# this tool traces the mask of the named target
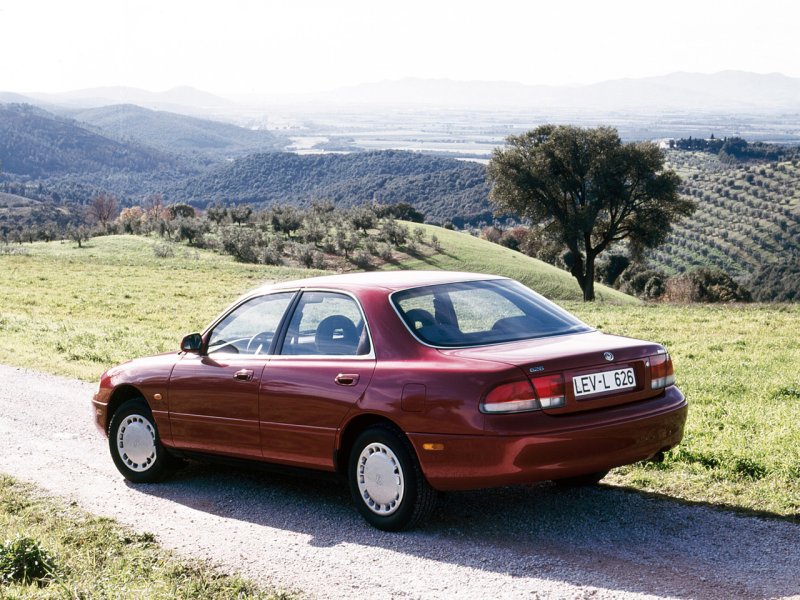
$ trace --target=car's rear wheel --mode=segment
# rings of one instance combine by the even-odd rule
[[[108,435],[110,451],[115,465],[125,478],[136,483],[143,483],[159,481],[167,474],[171,458],[161,443],[155,421],[149,408],[142,398],[125,401],[113,415],[110,422]]]
[[[608,470],[599,471],[578,476],[554,480],[555,484],[561,487],[581,487],[595,485],[601,481],[609,472]]]
[[[389,425],[375,425],[362,432],[355,441],[349,460],[348,480],[352,496],[359,512],[370,524],[382,530],[395,531],[412,528],[424,522],[430,515],[435,505],[436,493],[426,481],[410,443],[404,435]]]

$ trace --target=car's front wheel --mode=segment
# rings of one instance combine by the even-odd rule
[[[410,443],[404,435],[389,425],[377,425],[363,431],[356,440],[350,455],[348,477],[351,494],[361,515],[372,525],[382,530],[393,531],[412,528],[424,522],[430,515],[435,505],[436,493],[426,481]]]
[[[124,402],[113,415],[109,427],[108,435],[110,451],[115,465],[125,478],[136,483],[145,483],[158,481],[166,475],[171,458],[161,443],[152,413],[143,399],[138,398]]]

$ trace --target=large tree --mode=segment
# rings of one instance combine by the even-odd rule
[[[488,166],[488,175],[492,185],[491,198],[501,212],[513,212],[530,220],[542,234],[568,250],[565,258],[571,273],[579,283],[586,301],[594,300],[595,261],[600,254],[625,239],[633,256],[640,256],[643,250],[663,243],[674,221],[695,211],[694,203],[678,194],[680,179],[675,172],[664,167],[664,155],[654,143],[622,143],[616,129],[545,125],[521,135],[508,137],[506,147],[496,149]]]

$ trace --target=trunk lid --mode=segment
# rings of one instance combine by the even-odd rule
[[[542,409],[549,414],[558,414],[583,411],[633,402],[661,394],[663,389],[651,390],[649,357],[666,352],[659,344],[594,331],[585,333],[566,335],[479,347],[440,350],[446,355],[502,363],[518,367],[531,379],[547,375],[562,374],[564,378],[565,403],[563,407]],[[632,374],[634,381],[629,381]]]

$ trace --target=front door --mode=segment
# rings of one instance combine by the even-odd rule
[[[259,390],[263,372],[281,322],[296,292],[282,292],[256,297],[235,307],[207,333],[204,351],[201,355],[186,354],[176,363],[170,379],[169,396],[169,415],[173,442],[177,448],[196,451],[252,458],[261,456],[259,417]]]

